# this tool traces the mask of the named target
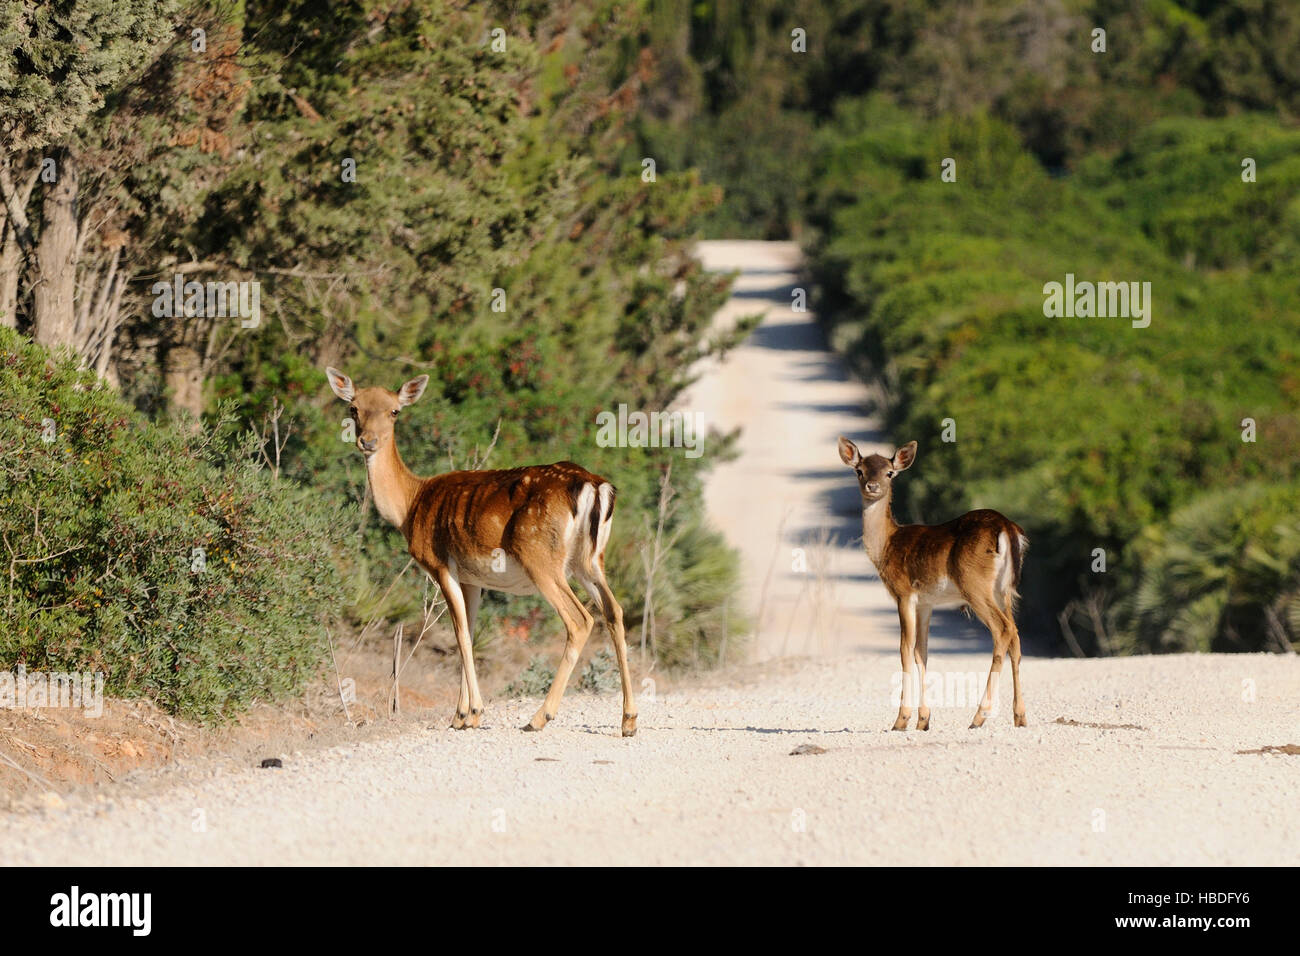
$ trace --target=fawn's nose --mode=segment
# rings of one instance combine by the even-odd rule
[[[358,441],[358,445],[363,451],[372,452],[377,448],[377,441],[373,439],[360,438]]]
[[[865,487],[868,492],[872,494],[877,494],[880,490],[880,486],[878,482],[867,482]]]

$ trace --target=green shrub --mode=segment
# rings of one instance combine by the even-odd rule
[[[554,681],[556,673],[553,667],[542,656],[534,656],[517,679],[506,686],[505,693],[506,697],[537,697],[545,695]]]
[[[1118,634],[1126,649],[1145,647],[1163,651],[1200,651],[1284,648],[1289,635],[1300,634],[1300,484],[1264,485],[1255,483],[1202,496],[1170,516],[1167,523],[1147,529],[1132,548],[1140,573],[1133,601],[1117,608]]]
[[[340,517],[314,493],[274,479],[253,460],[255,440],[251,434],[232,446],[219,442],[214,431],[148,424],[119,397],[69,360],[52,355],[8,329],[0,328],[0,542],[4,571],[0,667],[23,663],[31,670],[104,672],[107,693],[150,697],[169,711],[205,720],[227,719],[255,700],[289,695],[317,670],[325,651],[324,624],[341,606],[340,580],[332,555]]]
[[[575,684],[579,692],[595,694],[610,693],[620,688],[620,679],[615,656],[607,649],[602,648],[590,657],[587,663],[575,680],[571,681],[570,688]],[[506,697],[529,697],[544,696],[549,690],[556,676],[555,669],[545,657],[534,656],[518,678],[505,688]],[[603,636],[602,625],[598,621],[592,637]]]
[[[1297,636],[1286,574],[1264,575],[1264,566],[1289,567],[1289,538],[1240,512],[1250,496],[1231,504],[1233,491],[1255,481],[1293,490],[1300,479],[1300,380],[1296,377],[1300,305],[1291,279],[1300,175],[1289,158],[1300,138],[1268,117],[1164,121],[1134,140],[1131,150],[1087,159],[1078,178],[1050,178],[1000,124],[986,117],[923,120],[880,97],[842,104],[835,122],[820,135],[810,257],[835,345],[886,386],[888,436],[921,442],[921,464],[901,488],[896,508],[905,520],[939,522],[973,507],[997,507],[1022,524],[1036,543],[1025,571],[1026,612],[1034,631],[1055,633],[1061,613],[1084,608],[1085,650],[1277,649],[1279,628]],[[1045,317],[1043,285],[1068,273],[1080,279],[1151,282],[1151,326],[1134,329],[1128,319]],[[1241,182],[1233,147],[1247,142],[1269,165],[1268,189]],[[1193,516],[1208,508],[1230,540],[1201,540]],[[938,180],[938,157],[963,156],[957,183]],[[1218,211],[1231,206],[1231,220],[1251,223],[1246,233],[1228,230]],[[1109,556],[1104,576],[1092,569],[1096,548]],[[1242,441],[1246,418],[1256,421],[1257,441]],[[949,418],[956,427],[956,442],[940,440]],[[1183,559],[1200,548],[1201,557],[1185,568]]]
[[[599,694],[612,692],[620,688],[620,677],[615,656],[607,649],[602,649],[590,657],[579,678],[578,686],[581,691],[586,693]]]

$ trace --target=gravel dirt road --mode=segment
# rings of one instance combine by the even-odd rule
[[[881,653],[751,665],[641,703],[641,728],[636,738],[618,738],[618,697],[573,696],[542,735],[519,732],[535,702],[491,702],[481,731],[428,730],[366,745],[285,757],[283,770],[169,771],[106,798],[0,818],[0,858],[7,864],[1123,864],[1295,864],[1300,831],[1296,799],[1300,757],[1237,752],[1300,741],[1295,719],[1300,663],[1294,656],[1200,656],[1091,660],[1035,660],[1024,669],[1031,727],[1015,730],[1005,707],[978,732],[966,729],[975,705],[957,699],[970,674],[982,676],[988,660],[983,653],[950,655],[937,665],[956,678],[950,706],[935,709],[931,732],[891,733],[894,662]],[[804,743],[824,748],[825,753],[791,756]],[[1254,681],[1254,702],[1243,701],[1243,681]]]
[[[867,448],[883,446],[865,391],[825,349],[812,316],[789,309],[798,255],[788,244],[706,243],[700,253],[709,267],[746,270],[719,322],[756,310],[767,316],[749,343],[705,372],[683,403],[716,425],[746,427],[741,458],[718,469],[708,491],[713,519],[741,551],[757,630],[752,661],[678,685],[669,693],[642,692],[639,734],[620,739],[618,697],[570,693],[556,720],[540,735],[519,732],[537,701],[489,701],[482,731],[450,731],[441,719],[420,731],[349,747],[283,755],[283,768],[234,771],[198,764],[151,773],[99,795],[52,798],[40,810],[0,815],[0,864],[34,864],[1294,864],[1300,839],[1300,756],[1267,750],[1300,743],[1300,660],[1294,655],[1208,655],[1077,660],[1026,657],[1023,672],[1030,727],[1013,729],[1007,704],[979,731],[967,730],[989,663],[989,639],[959,618],[936,619],[930,662],[932,731],[891,733],[898,689],[897,618],[857,543],[856,488],[835,454],[835,436],[845,431]],[[808,571],[798,570],[795,548],[803,548]],[[821,751],[791,755],[804,744]]]
[[[701,415],[705,424],[723,433],[742,428],[737,458],[713,465],[706,491],[706,506],[713,521],[741,554],[744,603],[754,622],[751,659],[842,652],[858,648],[889,650],[897,612],[867,564],[861,545],[860,500],[852,474],[839,460],[835,444],[840,434],[848,434],[866,450],[884,449],[866,389],[850,375],[842,359],[828,350],[812,311],[796,309],[796,296],[804,293],[797,271],[801,255],[796,244],[787,242],[715,241],[700,243],[697,252],[707,269],[739,272],[730,301],[715,315],[714,328],[731,328],[741,317],[762,314],[762,322],[747,340],[721,360],[711,360],[700,367],[701,377],[681,399],[680,406]]]

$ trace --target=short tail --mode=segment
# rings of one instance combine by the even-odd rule
[[[593,540],[593,559],[598,560],[602,558],[611,532],[614,507],[617,493],[615,486],[608,482],[603,482],[598,489],[599,513],[600,517],[599,522],[595,527],[595,532]]]
[[[575,507],[575,517],[582,529],[582,535],[576,557],[579,567],[590,567],[602,556],[610,535],[616,490],[610,482],[588,483],[583,485],[578,495]]]
[[[1008,597],[1010,605],[1013,610],[1019,598],[1019,592],[1024,556],[1029,547],[1029,538],[1019,526],[1012,524],[1010,534],[1011,579]]]

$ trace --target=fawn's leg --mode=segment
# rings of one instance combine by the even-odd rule
[[[468,682],[468,675],[466,669],[462,665],[461,682],[461,687],[457,702],[455,714],[452,725],[454,729],[464,729],[466,719],[460,715],[468,715],[470,698]],[[457,726],[457,721],[461,722]]]
[[[466,611],[466,621],[470,647],[472,652],[476,621],[482,597],[482,588],[475,585],[467,585],[461,584],[461,588],[465,603]],[[467,726],[475,728],[479,727],[483,708],[481,701],[477,710],[473,708],[469,693],[468,681],[462,673],[463,692],[466,697],[464,706],[458,706],[459,711],[468,713]]]
[[[1018,629],[1014,619],[1014,599],[1012,591],[1005,591],[996,595],[1000,609],[1004,612],[1008,622],[1009,650],[1013,680],[1013,724],[1018,727],[1027,726],[1019,673],[1021,650]]]
[[[565,624],[567,635],[565,648],[558,666],[555,679],[538,711],[523,729],[527,731],[541,731],[555,715],[569,678],[594,625],[594,619],[574,594],[562,573],[540,571],[532,577],[540,592],[553,606]]]
[[[475,673],[472,640],[468,622],[466,598],[456,577],[449,568],[438,568],[435,576],[451,614],[453,626],[462,663],[462,681],[469,700],[460,702],[451,725],[454,730],[478,725],[478,719],[483,707]],[[468,703],[468,711],[462,708]]]
[[[918,607],[917,612],[917,632],[914,659],[917,666],[917,677],[919,692],[918,716],[916,729],[920,731],[929,730],[930,710],[926,702],[926,670],[928,662],[928,635],[931,613],[931,607]]]
[[[593,562],[588,576],[583,578],[583,585],[592,596],[602,613],[614,647],[619,667],[623,698],[622,724],[621,731],[624,737],[634,736],[636,732],[637,710],[629,669],[622,609],[608,585],[603,569],[603,556],[598,556]]]
[[[900,655],[902,666],[902,693],[898,715],[892,729],[897,731],[906,730],[911,717],[913,702],[915,695],[915,657],[917,610],[914,596],[907,596],[899,600],[900,634]]]
[[[1012,617],[1010,624],[1009,654],[1013,679],[1014,696],[1013,707],[1013,718],[1015,727],[1027,727],[1026,712],[1022,694],[1019,669],[1021,654],[1021,648],[1018,630]]]
[[[977,615],[988,627],[993,639],[993,655],[985,692],[970,726],[972,729],[981,727],[991,710],[998,691],[998,685],[1004,657],[1009,645],[1009,627],[1013,626],[1008,617],[993,601],[981,602],[977,606],[972,602],[972,607]]]

